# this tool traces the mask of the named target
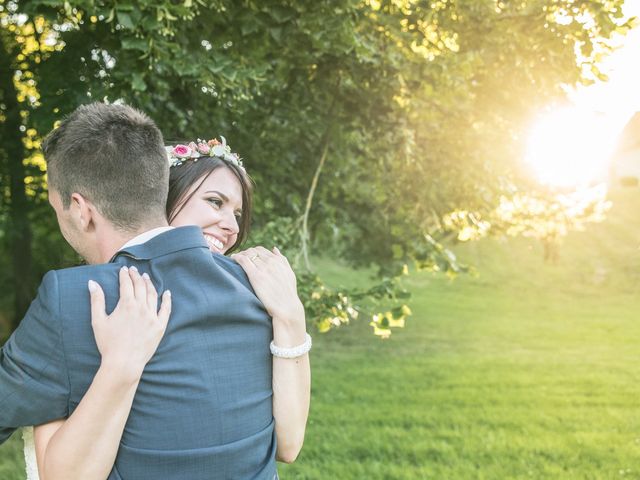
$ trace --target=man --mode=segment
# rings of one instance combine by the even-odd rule
[[[104,288],[108,311],[113,309],[118,298],[118,274],[122,266],[134,266],[141,272],[148,273],[160,291],[171,290],[173,308],[166,334],[143,374],[109,479],[152,479],[273,478],[275,474],[275,446],[271,396],[271,321],[249,284],[240,266],[223,256],[211,254],[198,227],[168,228],[165,216],[169,168],[161,134],[149,117],[127,106],[94,103],[79,108],[48,137],[43,148],[48,167],[50,200],[65,239],[90,265],[50,272],[43,279],[37,296],[20,325],[0,353],[0,442],[6,440],[17,427],[40,424],[72,415],[100,367],[100,356],[93,336],[87,281],[96,281]]]

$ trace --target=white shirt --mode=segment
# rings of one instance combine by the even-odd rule
[[[131,239],[122,246],[119,251],[132,246],[145,243],[160,234],[175,228],[171,226],[167,226],[163,227],[158,227],[147,231],[142,233]]]

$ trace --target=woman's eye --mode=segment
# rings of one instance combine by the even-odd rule
[[[211,204],[211,205],[217,207],[215,208],[219,208],[222,206],[222,202],[220,199],[216,198],[210,198],[206,200]]]

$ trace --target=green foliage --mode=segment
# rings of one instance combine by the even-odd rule
[[[266,224],[259,230],[252,233],[248,243],[254,245],[276,246],[291,259],[292,266],[297,273],[299,295],[305,307],[306,315],[321,334],[363,316],[369,318],[374,334],[387,338],[391,333],[391,327],[404,327],[404,319],[411,314],[409,307],[401,302],[409,301],[410,295],[403,285],[399,276],[377,278],[373,285],[366,289],[350,288],[341,287],[337,288],[327,285],[319,275],[305,268],[300,255],[300,236],[299,223],[287,217],[280,217]],[[390,311],[384,311],[389,305],[393,306]],[[407,274],[406,267],[401,274]]]
[[[332,328],[347,324],[352,320],[365,316],[371,319],[369,325],[373,327],[373,334],[386,338],[391,335],[391,328],[404,327],[405,319],[412,314],[408,306],[399,302],[406,301],[412,296],[401,284],[398,277],[390,278],[384,277],[368,289],[348,288],[329,288],[317,274],[307,273],[299,275],[300,287],[300,295],[303,302],[308,316],[313,319],[318,331],[322,333],[328,332]],[[389,310],[383,310],[388,304],[397,305]]]
[[[541,106],[564,98],[563,86],[598,76],[597,62],[607,50],[607,38],[630,27],[621,16],[621,0],[534,0],[498,3],[485,0],[380,2],[372,0],[286,1],[214,0],[160,1],[32,0],[28,2],[1,0],[2,42],[9,47],[11,68],[20,91],[19,106],[25,132],[34,130],[38,139],[78,105],[92,100],[125,101],[151,114],[168,138],[211,137],[223,133],[242,156],[257,185],[255,226],[258,231],[281,218],[298,229],[301,217],[307,218],[311,252],[327,252],[360,267],[374,266],[382,276],[395,277],[405,264],[448,272],[465,271],[442,245],[451,234],[442,221],[451,212],[463,211],[487,219],[501,200],[531,186],[522,177],[517,162],[523,148],[521,132],[529,116]],[[60,244],[52,215],[41,208],[40,196],[30,196],[29,219],[39,229],[33,245]],[[312,178],[319,179],[308,216],[303,217]],[[43,186],[43,173],[39,167],[29,174]],[[12,209],[6,191],[0,211]],[[342,303],[337,292],[332,305],[336,308]],[[37,261],[35,278],[45,265]],[[45,267],[60,265],[52,257]],[[0,155],[2,175],[6,158]]]

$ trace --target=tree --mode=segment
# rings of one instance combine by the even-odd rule
[[[459,210],[487,220],[503,198],[529,187],[514,162],[521,152],[523,122],[540,106],[563,97],[562,85],[584,80],[585,71],[594,71],[612,33],[630,28],[621,13],[622,0],[531,0],[519,2],[474,0],[313,1],[187,0],[179,3],[123,0],[116,2],[32,0],[0,3],[5,45],[15,45],[25,24],[34,24],[29,36],[40,47],[26,53],[13,50],[8,53],[14,85],[23,82],[17,71],[28,72],[38,98],[19,101],[21,127],[42,137],[64,113],[91,99],[123,100],[148,112],[170,139],[225,135],[242,155],[257,184],[256,225],[260,234],[274,235],[305,263],[310,251],[327,252],[361,266],[375,265],[386,278],[380,285],[381,298],[397,296],[391,280],[410,263],[454,273],[461,268],[440,242],[448,233],[442,219]],[[17,148],[17,139],[3,139],[3,169],[7,168],[6,148]],[[44,218],[28,217],[33,222],[51,227],[43,236],[54,230],[51,220]],[[4,99],[3,122],[17,106]],[[4,203],[4,213],[20,202]],[[37,196],[27,196],[27,201],[37,205]],[[335,305],[341,292],[333,292]]]

